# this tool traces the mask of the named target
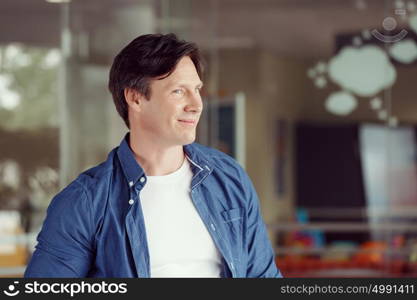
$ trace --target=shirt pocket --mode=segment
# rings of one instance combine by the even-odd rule
[[[242,208],[232,208],[232,209],[224,211],[221,212],[222,217],[224,222],[226,223],[235,222],[241,221],[243,217],[243,212],[244,212]]]

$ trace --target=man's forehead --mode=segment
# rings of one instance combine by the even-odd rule
[[[192,86],[202,86],[203,84],[203,82],[198,78],[200,77],[195,78],[185,77],[176,77],[168,78],[168,77],[162,80],[163,82],[163,84],[168,86],[173,85]]]
[[[170,75],[157,81],[159,81],[164,85],[193,85],[197,86],[203,84],[196,70],[195,69],[193,70],[189,68],[185,69],[186,68],[176,68]]]

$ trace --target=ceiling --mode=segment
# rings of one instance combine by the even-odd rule
[[[218,12],[215,30],[219,33],[220,43],[226,45],[235,43],[250,46],[254,46],[272,50],[284,55],[302,57],[330,57],[336,48],[335,41],[336,36],[340,34],[354,34],[366,29],[380,28],[385,17],[394,15],[391,6],[394,1],[374,0],[359,1],[347,0],[280,0],[276,1],[268,0],[257,1],[253,0],[229,0],[225,1],[218,1]],[[206,11],[210,11],[208,6],[204,9],[200,8],[195,8],[194,19],[196,26],[195,34],[207,32],[209,22],[200,22],[207,19]]]
[[[205,47],[236,48],[261,48],[280,53],[285,56],[292,56],[309,58],[328,57],[334,52],[336,35],[381,27],[384,17],[393,15],[392,1],[384,0],[225,0],[200,1],[178,0],[140,1],[136,0],[72,0],[70,7],[73,12],[79,12],[83,18],[89,18],[90,26],[108,26],[105,16],[122,7],[146,2],[154,6],[160,27],[167,12],[172,16],[169,29],[174,32],[181,31],[186,33],[194,40]],[[62,5],[49,3],[44,0],[1,0],[0,8],[0,43],[17,42],[48,46],[59,46],[61,26],[60,9]]]

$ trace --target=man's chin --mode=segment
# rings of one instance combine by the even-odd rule
[[[182,141],[182,145],[185,145],[190,144],[194,142],[195,142],[196,136],[194,135],[195,136],[191,136],[186,138]]]

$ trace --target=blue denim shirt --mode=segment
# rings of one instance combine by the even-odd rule
[[[37,246],[25,272],[25,277],[150,277],[150,260],[143,214],[140,202],[140,192],[146,183],[146,175],[136,160],[128,144],[128,134],[119,146],[111,151],[106,161],[99,165],[86,171],[54,197],[48,208],[46,217],[42,229],[37,238]],[[258,199],[254,188],[246,172],[230,157],[219,151],[195,143],[184,146],[184,151],[189,159],[193,174],[191,185],[191,198],[197,210],[222,256],[223,267],[221,277],[282,277],[275,263],[275,258],[260,211]]]

